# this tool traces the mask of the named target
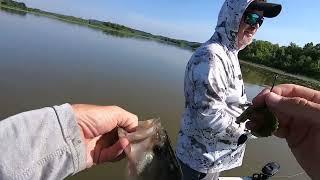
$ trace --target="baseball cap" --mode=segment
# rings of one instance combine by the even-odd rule
[[[250,4],[247,9],[257,9],[255,10],[263,11],[263,16],[268,18],[272,18],[277,16],[281,11],[282,7],[280,4],[270,3],[267,2],[267,0],[256,0],[251,3]]]

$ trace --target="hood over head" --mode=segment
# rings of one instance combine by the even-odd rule
[[[254,1],[255,0],[226,0],[223,5],[219,13],[217,25],[215,29],[215,33],[214,36],[218,36],[222,41],[221,43],[226,46],[231,50],[239,50],[237,46],[237,36],[241,19],[243,14],[250,3]]]
[[[218,18],[217,27],[216,25],[215,33],[213,37],[221,39],[221,43],[226,46],[230,50],[234,50],[238,51],[239,49],[237,46],[237,35],[239,30],[239,26],[243,15],[245,11],[248,7],[258,10],[263,11],[263,16],[271,18],[277,16],[281,11],[282,7],[280,4],[268,3],[267,0],[225,0],[225,1],[220,11]]]

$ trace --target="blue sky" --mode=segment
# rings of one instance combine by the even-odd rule
[[[192,41],[202,42],[207,40],[213,34],[216,23],[219,10],[225,0],[163,0],[159,1],[153,0],[57,0],[21,0],[29,6],[55,12],[86,18],[92,18],[121,24],[152,33]],[[320,16],[319,11],[320,5],[320,1],[314,0],[272,0],[272,2],[281,3],[284,9],[278,17],[271,19],[266,19],[263,25],[257,34],[255,39],[265,40],[282,45],[288,45],[291,41],[301,46],[309,42],[320,43],[320,23],[318,23]]]

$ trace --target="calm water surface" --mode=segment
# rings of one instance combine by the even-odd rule
[[[105,105],[118,105],[138,115],[141,120],[154,117],[160,117],[172,140],[175,145],[184,103],[183,90],[183,79],[185,65],[193,52],[152,41],[130,38],[123,38],[107,35],[100,31],[73,24],[69,24],[56,20],[22,13],[18,14],[1,10],[0,15],[0,87],[1,91],[0,98],[1,119],[19,112],[62,103],[85,103]],[[288,149],[285,141],[273,137],[253,140],[248,143],[245,159],[242,167],[223,173],[227,176],[236,176],[249,175],[259,171],[264,164],[270,161],[277,161],[282,166],[277,179],[289,179],[283,176],[291,176],[303,171],[293,157]],[[124,179],[125,161],[111,163],[96,167],[78,174],[68,179]],[[255,96],[266,85],[270,85],[271,73],[258,71],[248,66],[243,66],[244,76],[246,83],[246,89],[249,99]],[[309,179],[304,174],[290,179]]]

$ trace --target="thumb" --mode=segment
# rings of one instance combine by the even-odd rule
[[[312,119],[319,116],[320,114],[320,105],[299,97],[284,97],[271,92],[266,98],[266,103],[269,108],[275,112],[278,112],[283,113],[291,117],[297,118]]]
[[[125,148],[129,145],[129,141],[125,138],[120,138],[116,143],[109,147],[102,150],[100,154],[99,160],[98,161],[99,163],[115,161],[118,157],[122,155]]]

